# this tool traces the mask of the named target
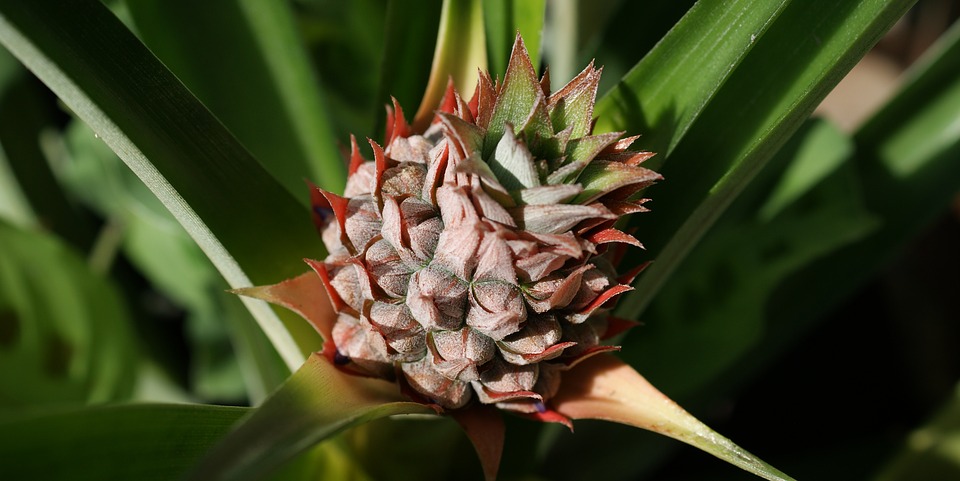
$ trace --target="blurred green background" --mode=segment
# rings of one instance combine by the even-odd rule
[[[741,193],[704,222],[703,237],[659,272],[663,280],[621,304],[621,313],[644,322],[622,339],[624,359],[707,424],[797,479],[896,480],[960,480],[960,167],[960,1],[920,0],[853,66],[880,28],[870,22],[849,52],[830,43],[856,25],[858,9],[894,2],[785,2],[762,33],[691,115],[698,72],[710,80],[719,67],[682,58],[672,45],[700,48],[694,23],[671,42],[661,41],[696,2],[549,1],[539,54],[557,89],[592,59],[604,68],[599,97],[614,92],[598,109],[598,128],[642,133],[641,146],[656,150],[666,181],[648,190],[653,211],[634,223],[648,250],[631,254],[629,264],[658,257],[713,193],[756,150],[762,152]],[[207,256],[157,198],[88,126],[5,50],[0,57],[0,421],[10,433],[27,433],[40,414],[111,402],[170,402],[246,406],[258,403],[290,373]],[[249,0],[127,0],[104,3],[226,127],[278,183],[304,207],[307,203],[306,179],[335,191],[343,184],[342,152],[350,136],[380,138],[386,104],[392,94],[412,117],[428,80],[442,1],[298,0],[272,3]],[[634,429],[597,422],[578,422],[576,434],[511,418],[503,470],[504,479],[753,479],[748,475],[683,445]],[[480,472],[469,444],[452,423],[382,420],[341,435],[278,476],[360,479],[474,479]],[[275,253],[252,214],[244,252],[270,251],[249,277],[261,285],[292,276],[302,256],[323,257],[319,239],[293,254]],[[486,3],[489,69],[502,73],[514,30],[525,25],[524,1]],[[618,110],[617,95],[663,84],[670,93],[632,117]],[[318,346],[312,328],[282,318],[305,352]],[[672,83],[646,71],[673,62],[682,75]],[[210,443],[242,412],[218,412]],[[649,66],[639,63],[633,91],[619,83],[650,51]],[[819,101],[851,66],[851,71],[827,99]],[[124,70],[122,55],[102,60]],[[305,214],[290,239],[310,226]],[[200,138],[207,126],[184,124]],[[248,212],[223,210],[222,216],[243,218]],[[757,147],[750,135],[774,139]],[[410,458],[433,461],[410,469]],[[17,443],[9,433],[0,449]],[[695,163],[714,154],[718,163]],[[711,30],[705,40],[726,39]],[[751,2],[724,2],[742,9]]]

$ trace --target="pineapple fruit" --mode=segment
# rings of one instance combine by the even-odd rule
[[[660,179],[659,174],[638,165],[654,154],[628,149],[636,137],[621,138],[623,133],[591,135],[593,107],[601,71],[590,65],[563,88],[550,94],[548,74],[539,80],[522,41],[518,36],[502,83],[482,72],[472,98],[467,102],[450,86],[428,129],[414,132],[396,101],[388,109],[385,147],[371,141],[374,160],[364,160],[353,138],[348,182],[343,196],[315,189],[313,197],[314,217],[330,255],[323,262],[307,261],[323,281],[337,315],[325,351],[334,363],[347,372],[397,381],[411,398],[448,410],[456,410],[477,402],[536,417],[543,417],[565,371],[588,356],[617,348],[600,343],[631,324],[608,315],[616,296],[625,292],[639,269],[623,274],[616,272],[617,259],[627,245],[641,246],[634,237],[614,227],[620,217],[646,210],[636,193]]]

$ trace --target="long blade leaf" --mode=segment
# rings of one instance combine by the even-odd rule
[[[762,0],[699,1],[642,61],[628,73],[619,84],[599,101],[595,110],[597,132],[625,131],[643,133],[640,143],[645,149],[660,153],[660,160],[652,160],[650,165],[658,164],[671,153],[693,123],[773,22],[777,19],[789,0],[770,1]]]
[[[483,2],[485,30],[486,34],[489,65],[489,71],[498,74],[506,71],[510,53],[515,37],[519,31],[524,40],[534,67],[538,68],[540,63],[541,41],[544,26],[546,2],[542,0],[488,0]]]
[[[197,2],[185,0],[137,0],[126,2],[140,36],[148,46],[237,137],[289,191],[306,203],[307,199],[303,179],[308,178],[325,189],[336,191],[342,189],[345,170],[325,109],[318,83],[287,2],[216,0]]]
[[[190,466],[249,409],[217,406],[137,404],[132,405],[108,406],[41,413],[0,421],[0,449],[4,454],[0,469],[0,479],[42,479],[52,481],[125,481],[134,479],[142,481],[168,481],[183,473]]]
[[[146,48],[99,2],[93,0],[66,2],[51,0],[5,0],[0,3],[0,41],[31,70],[107,143],[157,196],[177,218],[234,288],[293,276],[300,269],[299,258],[320,255],[306,212]],[[264,305],[247,301],[259,323],[291,368],[300,364],[303,358],[294,341],[277,317]]]
[[[478,77],[478,69],[487,69],[487,61],[482,4],[481,0],[444,0],[441,15],[440,23],[430,76],[423,98],[415,116],[413,124],[414,128],[421,130],[426,129],[446,90],[448,82],[452,80],[458,92],[472,93]]]
[[[808,265],[777,288],[779,301],[770,311],[769,316],[778,320],[777,325],[788,326],[818,316],[856,289],[897,253],[899,248],[938,216],[960,189],[960,130],[960,85],[960,23],[957,23],[928,56],[915,65],[901,91],[855,134],[855,165],[865,208],[882,221],[868,236]],[[767,341],[762,350],[776,352],[781,344]],[[802,287],[805,296],[785,296],[779,293],[799,291]]]
[[[643,241],[658,260],[638,280],[636,294],[626,299],[621,312],[632,318],[643,311],[666,280],[704,233],[839,80],[912,4],[914,0],[871,0],[855,4],[819,0],[789,6],[762,38],[758,39],[752,52],[735,71],[724,87],[676,149],[670,162],[661,171],[672,185],[682,185],[683,189],[652,190],[650,195],[658,200],[654,210],[644,221],[649,235]]]
[[[434,412],[422,404],[399,401],[399,393],[389,393],[389,385],[381,381],[371,381],[341,373],[325,359],[315,353],[283,386],[247,417],[205,457],[185,479],[200,481],[229,480],[234,481],[259,479],[316,444],[348,428],[390,415],[419,413],[424,414]]]
[[[440,23],[442,0],[389,0],[387,7],[386,20],[385,45],[381,64],[380,83],[375,107],[377,123],[373,132],[378,132],[382,134],[385,115],[384,105],[389,105],[391,97],[396,98],[402,107],[413,108],[422,98],[428,82],[432,60],[437,38],[423,33],[437,30]],[[404,75],[397,75],[402,71]]]

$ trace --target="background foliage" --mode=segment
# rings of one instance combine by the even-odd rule
[[[925,480],[960,479],[958,399],[960,323],[960,206],[960,28],[948,25],[960,12],[955,2],[895,0],[826,1],[755,0],[630,2],[487,0],[476,15],[442,19],[443,6],[471,11],[464,1],[186,0],[0,0],[0,129],[0,471],[0,477],[60,479],[171,479],[183,475],[243,415],[281,384],[319,342],[315,332],[294,316],[228,295],[227,288],[278,282],[305,270],[299,259],[325,254],[310,224],[305,179],[336,191],[345,181],[341,151],[351,133],[378,138],[391,94],[413,115],[428,86],[434,55],[457,55],[436,33],[443,20],[470,25],[493,73],[502,72],[514,33],[519,30],[558,88],[592,59],[604,67],[596,130],[643,133],[639,145],[659,153],[651,162],[667,179],[648,190],[653,212],[634,221],[646,249],[627,258],[628,265],[656,258],[617,313],[644,322],[622,339],[622,357],[708,424],[798,479]],[[575,433],[510,418],[502,476],[507,479],[752,479],[738,471],[667,439],[606,423],[582,422]],[[470,479],[481,475],[470,445],[450,420],[380,419],[352,411],[340,417],[354,429],[305,433],[324,442],[271,475],[277,479]],[[908,68],[890,99],[851,131],[811,114],[824,97],[892,27],[880,51]],[[310,400],[338,416],[338,404],[320,394]],[[915,53],[939,37],[919,61]],[[460,64],[457,80],[474,69]]]

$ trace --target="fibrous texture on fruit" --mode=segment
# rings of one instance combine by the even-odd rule
[[[315,218],[330,255],[323,262],[309,262],[323,281],[338,317],[327,340],[331,359],[346,371],[397,381],[416,399],[453,410],[477,402],[535,415],[558,389],[562,372],[586,356],[612,349],[600,342],[627,324],[608,315],[615,298],[630,289],[631,274],[618,274],[614,262],[626,245],[641,246],[634,237],[613,227],[621,217],[645,210],[637,193],[661,176],[638,165],[654,154],[628,150],[635,137],[622,138],[622,133],[592,135],[592,112],[601,71],[590,66],[560,90],[550,94],[548,76],[539,80],[519,36],[502,83],[483,73],[469,102],[450,87],[430,126],[423,132],[413,132],[396,101],[389,109],[384,147],[371,141],[373,160],[364,159],[353,139],[348,182],[343,196],[317,190],[314,196]]]

